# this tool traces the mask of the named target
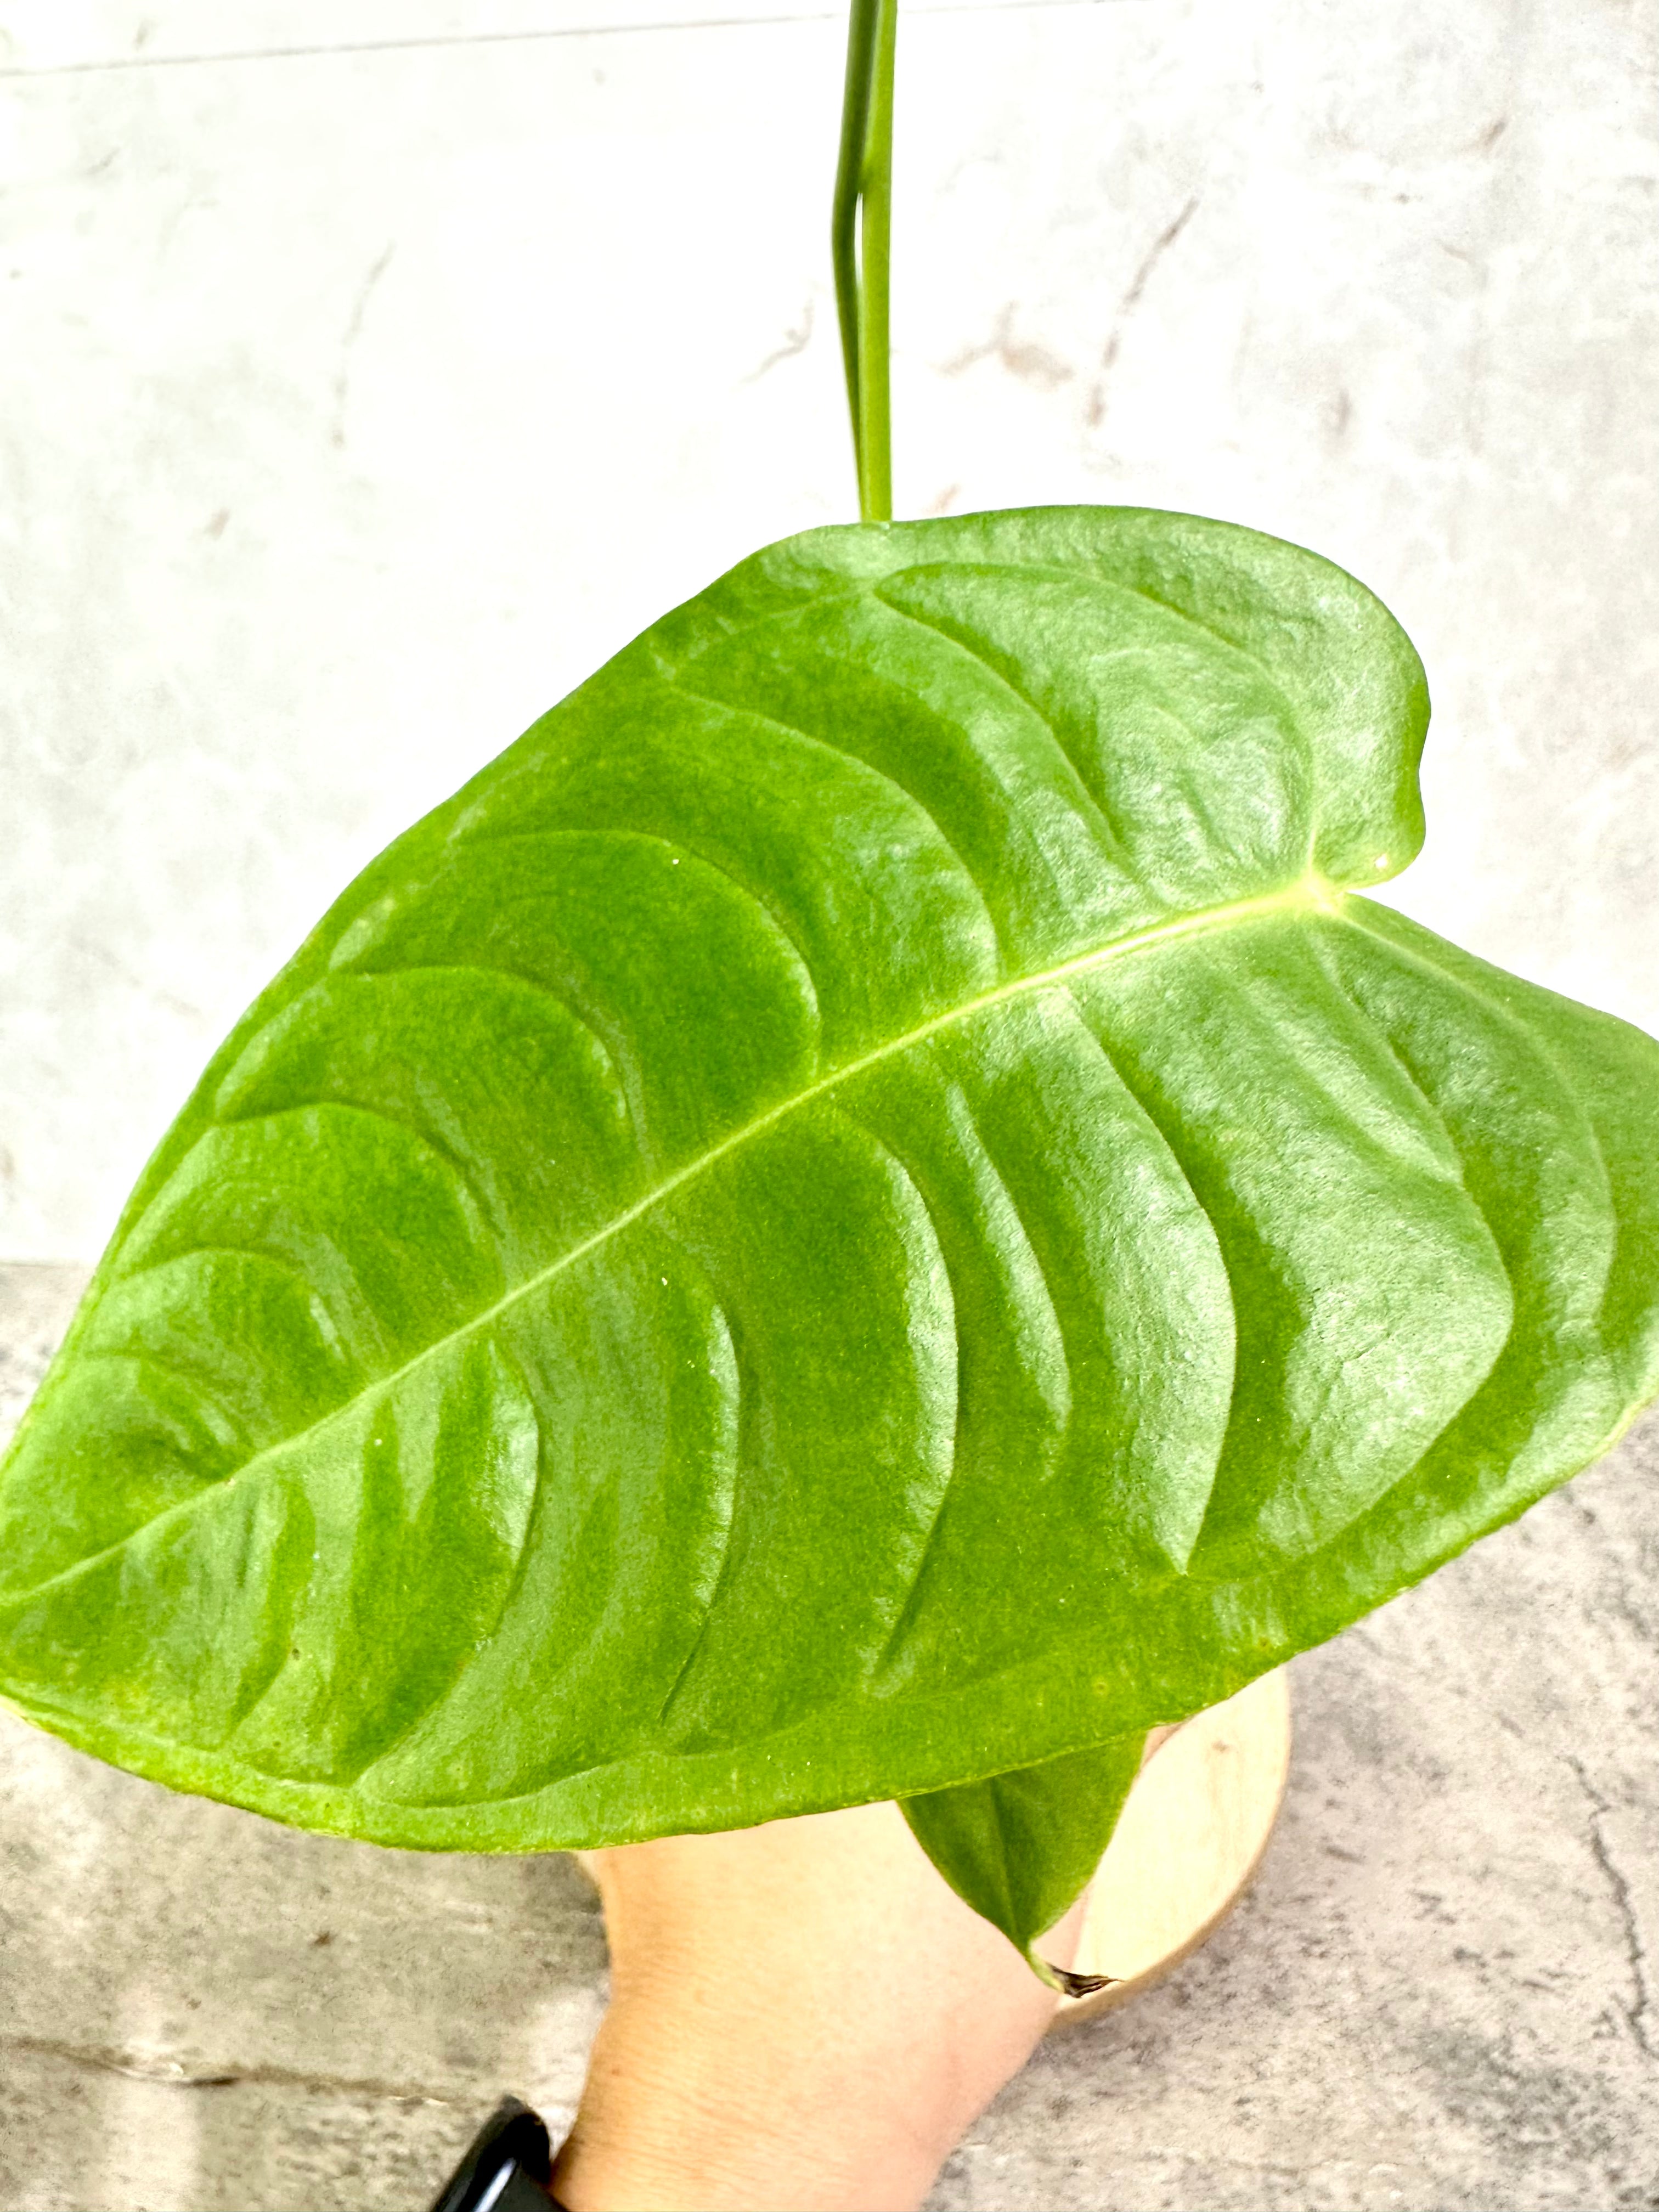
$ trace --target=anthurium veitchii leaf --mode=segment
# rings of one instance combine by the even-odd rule
[[[1039,1939],[1055,1924],[1091,1879],[1140,1767],[1146,1738],[1138,1734],[1006,1773],[901,1800],[904,1817],[926,1851],[964,1899],[1021,1949],[1041,1978],[1069,1995],[1086,1994],[1103,1985],[1103,1978],[1058,1969],[1043,1955]]]
[[[1659,1385],[1659,1048],[1630,1028],[1498,973],[1360,895],[1416,853],[1425,687],[1409,642],[1369,592],[1307,552],[1228,526],[1146,511],[1083,508],[823,530],[763,551],[654,626],[366,870],[234,1031],[144,1175],[0,1477],[0,1694],[70,1741],[142,1773],[304,1825],[398,1844],[480,1850],[591,1844],[979,1784],[1179,1719],[1340,1629],[1597,1456]],[[1027,1878],[1047,1903],[1072,1846]]]

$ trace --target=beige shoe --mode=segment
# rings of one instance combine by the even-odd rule
[[[1158,1749],[1142,1770],[1091,1886],[1073,1971],[1113,1976],[1111,1985],[1082,1998],[1061,1998],[1054,2024],[1079,2021],[1115,2007],[1158,1982],[1199,1947],[1225,1918],[1249,1884],[1266,1849],[1282,1801],[1288,1772],[1291,1735],[1288,1673],[1281,1668],[1187,1723]]]

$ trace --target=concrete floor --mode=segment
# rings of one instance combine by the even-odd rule
[[[1287,1804],[1257,1885],[1232,1921],[1170,1981],[1119,2014],[1054,2038],[948,2165],[929,2212],[1602,2212],[1659,2206],[1659,1420],[1649,1420],[1601,1468],[1295,1669],[1298,1737]],[[530,2095],[556,2130],[572,2112],[605,1990],[604,1938],[590,1891],[568,1858],[422,1857],[307,1836],[124,1776],[7,1718],[0,1738],[0,2208],[34,2212],[415,2212],[501,2088]],[[0,1416],[15,1418],[70,1308],[83,1271],[39,1266],[0,1268]]]
[[[13,0],[0,8],[0,775],[7,810],[0,923],[0,1415],[19,1410],[134,1174],[222,1031],[355,870],[635,629],[759,543],[848,513],[850,483],[823,237],[843,27],[819,0]],[[1607,0],[1115,0],[1105,6],[905,0],[899,92],[895,389],[900,513],[1083,499],[1196,507],[1312,544],[1378,588],[1423,650],[1437,703],[1426,769],[1431,843],[1397,902],[1485,956],[1659,1030],[1659,748],[1652,741],[1659,576],[1659,10]],[[1299,1741],[1289,1802],[1258,1886],[1234,1922],[1164,1990],[1042,2052],[940,2179],[933,2212],[1561,2212],[1659,2206],[1659,1432],[1650,1421],[1600,1469],[1297,1670]],[[302,1836],[143,1784],[0,1718],[0,2212],[364,2212],[416,2206],[503,2086],[568,2117],[604,1997],[604,1945],[589,1893],[568,1861],[418,1858]]]

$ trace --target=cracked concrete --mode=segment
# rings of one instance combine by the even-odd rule
[[[1109,337],[1101,352],[1097,377],[1091,392],[1086,416],[1090,428],[1098,427],[1105,416],[1106,381],[1119,356],[1126,329],[1160,263],[1179,240],[1200,205],[1201,194],[1193,193],[1175,216],[1164,226],[1143,257],[1121,300]]]
[[[362,335],[364,322],[374,292],[390,264],[395,251],[395,240],[388,241],[367,271],[360,287],[341,341],[339,360],[332,386],[334,405],[330,441],[337,447],[346,445],[351,355]]]
[[[989,339],[965,349],[941,368],[941,374],[954,378],[984,361],[995,360],[1008,375],[1040,391],[1053,392],[1073,378],[1075,372],[1071,365],[1042,344],[1017,338],[1013,331],[1019,303],[1006,302],[995,319]]]
[[[1647,1966],[1647,1956],[1635,1907],[1632,1882],[1615,1860],[1608,1843],[1606,1825],[1614,1808],[1595,1788],[1578,1758],[1568,1759],[1591,1807],[1589,1830],[1594,1855],[1610,1887],[1624,1930],[1633,1996],[1625,2012],[1635,2040],[1650,2057],[1659,2057],[1650,2033],[1651,1998]]]
[[[1646,1972],[1659,1917],[1659,1639],[1651,1614],[1659,1418],[1574,1485],[1295,1669],[1298,1737],[1287,1804],[1257,1886],[1232,1921],[1169,1983],[1118,2014],[1053,2039],[951,2160],[928,2212],[1620,2212],[1659,2207],[1659,2083]],[[136,1781],[8,1718],[0,1721],[0,2212],[403,2212],[423,2194],[501,2088],[530,2094],[557,2128],[572,2112],[605,1990],[603,1936],[591,1892],[569,1860],[407,1855],[307,1835]],[[84,1270],[0,1266],[0,1389],[15,1418],[71,1310]]]
[[[850,514],[851,473],[824,253],[842,27],[776,1],[647,9],[514,0],[471,39],[442,0],[365,1],[390,43],[356,52],[364,5],[284,0],[282,40],[191,0],[13,0],[0,33],[6,255],[0,257],[3,781],[12,829],[0,897],[0,1429],[18,1415],[128,1185],[219,1036],[358,866],[634,631],[760,542]],[[895,395],[899,511],[1101,499],[1216,512],[1316,545],[1381,590],[1424,651],[1437,704],[1426,770],[1431,836],[1397,902],[1480,953],[1656,1029],[1659,273],[1652,252],[1659,15],[1609,0],[1140,0],[1042,9],[907,3],[899,82]],[[950,2162],[930,2212],[1649,2212],[1659,2207],[1659,1433],[1651,1420],[1565,1492],[1296,1669],[1299,1738],[1287,1806],[1257,1887],[1233,1923],[1162,1990],[1047,2047]],[[0,1717],[0,2212],[392,2212],[414,2206],[503,2087],[568,2117],[605,1996],[603,1932],[569,1862],[407,1856],[299,1834],[134,1781]]]

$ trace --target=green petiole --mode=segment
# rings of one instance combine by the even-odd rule
[[[889,307],[893,91],[897,0],[852,0],[842,131],[832,217],[832,252],[862,520],[888,520],[892,515],[890,436]]]

